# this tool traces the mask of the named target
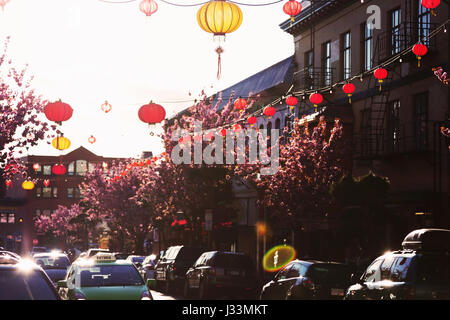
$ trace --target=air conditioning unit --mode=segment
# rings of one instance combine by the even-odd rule
[[[403,249],[407,249],[427,251],[450,251],[450,230],[444,229],[420,229],[410,232],[404,239],[402,243]]]

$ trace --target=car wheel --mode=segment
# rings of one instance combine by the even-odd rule
[[[209,295],[208,288],[207,284],[203,281],[200,283],[198,295],[200,300],[207,299]]]

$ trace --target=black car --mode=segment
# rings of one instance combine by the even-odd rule
[[[158,262],[155,268],[156,270],[156,284],[157,288],[163,288],[166,292],[170,292],[171,289],[176,289],[181,288],[184,283],[186,272],[188,269],[198,258],[206,250],[202,248],[179,245],[180,246],[173,246],[168,248]]]
[[[235,298],[248,298],[255,299],[256,295],[257,279],[255,267],[250,257],[246,254],[233,252],[212,251],[203,253],[197,260],[193,266],[187,271],[184,289],[184,297],[191,298],[195,290],[199,299],[204,299],[223,296]]]
[[[49,253],[36,253],[33,257],[35,263],[39,265],[46,273],[52,281],[55,286],[58,281],[64,279],[67,271],[70,266],[70,262],[68,256],[63,253],[56,253],[53,252]]]
[[[0,254],[0,300],[60,300],[59,296],[51,281],[42,268],[30,261],[16,259],[13,255]]]
[[[324,300],[328,300],[343,299],[346,289],[350,284],[352,272],[352,268],[347,265],[339,263],[308,260],[307,261],[299,260],[294,260],[281,269],[275,276],[273,280],[266,284],[262,289],[260,296],[260,300],[307,300],[311,299]]]
[[[402,243],[403,249],[388,253],[375,259],[359,279],[356,279],[356,283],[348,288],[345,299],[366,300],[395,300],[412,299],[425,300],[434,299],[445,300],[450,299],[450,230],[440,229],[420,229],[410,233]]]

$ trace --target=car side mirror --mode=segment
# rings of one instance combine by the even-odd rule
[[[156,287],[156,279],[147,279],[146,284],[149,290],[150,289],[155,289]]]
[[[67,288],[67,281],[65,280],[59,280],[57,283],[57,288]]]

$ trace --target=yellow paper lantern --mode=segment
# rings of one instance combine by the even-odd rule
[[[34,189],[35,184],[31,181],[27,180],[22,183],[22,188],[25,190],[30,190]]]
[[[243,19],[243,15],[241,9],[236,4],[228,2],[224,0],[217,0],[215,1],[210,1],[202,6],[197,13],[197,18],[199,25],[204,31],[212,33],[216,36],[223,36],[228,33],[236,31],[240,26]]]
[[[68,138],[62,137],[55,137],[57,138],[53,139],[52,144],[53,147],[58,150],[65,150],[69,148],[71,144],[70,140]]]

